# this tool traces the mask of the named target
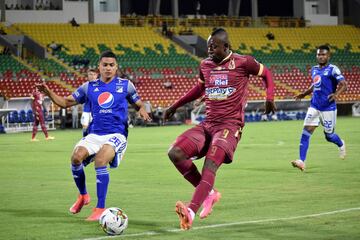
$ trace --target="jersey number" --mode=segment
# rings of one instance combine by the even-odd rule
[[[324,127],[328,128],[332,128],[332,121],[327,121],[325,119],[323,125],[324,123]]]
[[[223,133],[222,134],[222,138],[225,138],[223,139],[227,138],[228,134],[229,134],[229,130],[228,129],[224,129]]]
[[[121,142],[117,137],[113,137],[109,139],[109,143],[110,142],[114,143],[115,147],[118,147],[121,143]]]

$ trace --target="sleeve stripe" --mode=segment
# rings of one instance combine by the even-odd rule
[[[259,71],[257,75],[257,76],[261,76],[263,72],[264,68],[263,64],[260,63],[259,65],[260,65]]]

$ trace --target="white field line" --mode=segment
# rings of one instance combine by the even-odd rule
[[[301,219],[308,218],[314,218],[328,215],[332,215],[342,213],[354,211],[359,211],[360,207],[353,208],[343,209],[333,211],[317,213],[315,214],[304,215],[289,217],[275,218],[265,219],[253,220],[237,222],[218,224],[209,225],[194,227],[189,231],[194,231],[199,230],[216,228],[233,226],[249,224],[254,224],[272,222],[281,221],[285,221]],[[81,240],[96,240],[109,239],[137,237],[157,235],[160,235],[164,233],[169,233],[180,232],[183,230],[177,229],[164,229],[166,230],[154,231],[149,231],[131,234],[128,234],[116,236],[106,236],[94,238],[87,238]]]

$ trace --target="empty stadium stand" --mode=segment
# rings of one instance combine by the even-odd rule
[[[99,53],[109,48],[116,53],[122,69],[136,78],[136,85],[140,94],[144,100],[150,100],[154,106],[166,106],[186,92],[197,80],[199,59],[189,54],[166,38],[157,33],[150,27],[122,27],[118,25],[104,24],[83,24],[78,28],[74,28],[67,24],[16,24],[16,27],[46,47],[53,41],[62,46],[61,50],[54,52],[55,59],[39,59],[35,57],[28,57],[27,62],[40,72],[37,74],[10,56],[0,56],[0,72],[3,76],[0,91],[5,92],[7,96],[28,96],[30,92],[29,88],[44,75],[49,79],[49,83],[59,95],[66,95],[87,80],[83,74],[88,67],[96,67]],[[312,82],[309,73],[310,67],[316,64],[315,57],[316,46],[328,43],[332,49],[332,62],[340,67],[349,84],[349,90],[341,97],[341,101],[359,101],[360,91],[360,30],[351,26],[292,28],[226,28],[230,35],[233,50],[241,54],[250,54],[254,56],[272,70],[276,84],[275,94],[277,99],[290,99],[296,94],[308,88]],[[252,76],[250,79],[249,100],[260,100],[264,99],[263,84],[261,78]],[[208,27],[193,27],[193,32],[206,39],[212,28]],[[168,89],[163,86],[166,81],[172,81],[172,88]],[[270,40],[265,37],[268,32],[274,33],[274,40]],[[78,73],[68,72],[71,68]]]

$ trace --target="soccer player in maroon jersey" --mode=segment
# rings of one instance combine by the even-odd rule
[[[244,125],[244,111],[247,100],[249,79],[249,74],[263,77],[266,88],[265,113],[275,112],[276,108],[274,101],[274,85],[271,73],[264,65],[256,61],[253,57],[234,53],[231,51],[227,33],[224,29],[220,28],[214,30],[208,38],[208,58],[203,60],[200,65],[200,78],[198,84],[166,110],[164,116],[165,120],[171,118],[179,107],[200,97],[205,94],[206,118],[202,123],[186,131],[178,137],[168,152],[168,156],[180,173],[196,188],[189,205],[178,200],[175,210],[180,220],[180,228],[184,230],[190,230],[194,217],[202,204],[203,208],[200,214],[200,218],[205,218],[211,213],[213,205],[220,199],[221,194],[213,188],[217,170],[223,163],[228,164],[232,162],[233,155],[241,136]],[[201,175],[192,160],[205,156],[205,160]]]
[[[42,106],[44,100],[44,96],[38,90],[34,90],[32,93],[31,97],[32,101],[32,105],[31,103],[34,118],[32,136],[31,142],[35,142],[39,141],[36,137],[39,123],[40,124],[43,132],[44,132],[46,140],[52,140],[55,138],[53,137],[48,135],[48,133],[45,124]]]

